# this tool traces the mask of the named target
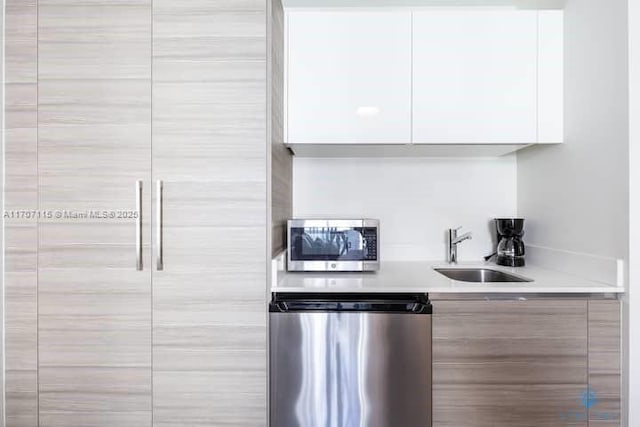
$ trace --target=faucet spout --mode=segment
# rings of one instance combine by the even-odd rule
[[[470,239],[472,239],[472,233],[468,232],[460,236],[457,235],[458,230],[462,227],[457,228],[448,230],[448,262],[451,264],[457,264],[458,260],[457,251],[457,245],[463,241]]]
[[[472,233],[470,232],[468,232],[464,234],[455,238],[451,243],[455,245],[456,245],[462,242],[463,241],[472,239]]]

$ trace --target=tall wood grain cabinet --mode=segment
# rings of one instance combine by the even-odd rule
[[[153,0],[153,168],[155,206],[162,206],[162,218],[154,226],[164,234],[155,249],[165,251],[154,255],[153,275],[153,424],[160,426],[196,425],[260,426],[266,424],[266,357],[267,131],[267,5],[265,0],[191,0],[187,1]]]
[[[291,157],[282,147],[283,51],[283,11],[279,0],[126,0],[7,0],[6,51],[6,207],[9,212],[32,211],[36,214],[5,217],[6,426],[266,426],[266,340],[267,260],[273,235],[274,246],[281,245],[282,221],[290,215]],[[272,155],[278,171],[271,169]],[[272,209],[272,193],[278,196]]]
[[[38,401],[40,425],[148,425],[151,420],[151,271],[147,256],[151,240],[150,230],[151,134],[151,1],[105,2],[85,0],[39,0],[37,4],[38,17],[38,83],[37,126],[38,208],[53,213],[38,219]],[[147,253],[141,269],[136,269],[136,256],[146,248]],[[136,188],[136,181],[141,181],[142,191]],[[136,211],[140,205],[142,224]]]

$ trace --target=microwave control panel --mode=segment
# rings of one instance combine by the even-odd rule
[[[377,228],[373,227],[367,227],[362,229],[363,237],[366,243],[365,261],[376,261],[378,258],[377,249],[378,243]]]

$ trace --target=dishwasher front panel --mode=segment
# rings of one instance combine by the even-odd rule
[[[287,312],[283,313],[270,313],[271,352],[270,357],[270,427],[431,427],[431,316],[423,314],[367,312]]]

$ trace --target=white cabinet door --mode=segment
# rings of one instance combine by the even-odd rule
[[[411,134],[411,13],[400,11],[339,11],[297,11],[288,13],[288,143],[410,143]]]
[[[432,10],[413,12],[413,143],[457,143],[461,144],[482,143],[533,143],[537,141],[537,13],[530,11],[486,10]]]
[[[564,125],[563,121],[564,105],[564,63],[563,10],[546,10],[539,12],[538,62],[538,143],[559,143],[564,141]]]

